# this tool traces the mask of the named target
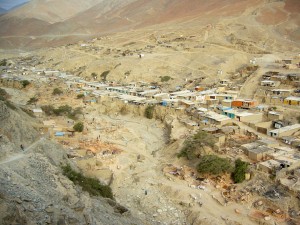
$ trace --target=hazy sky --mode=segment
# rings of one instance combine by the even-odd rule
[[[30,0],[0,0],[0,8],[2,8],[8,10],[14,7],[15,6],[16,6],[25,2],[26,2]]]

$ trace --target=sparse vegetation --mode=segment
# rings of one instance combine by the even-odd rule
[[[220,175],[221,174],[232,172],[232,166],[229,160],[224,158],[219,157],[215,155],[206,155],[202,157],[201,157],[200,161],[197,167],[197,171],[202,174]]]
[[[123,115],[125,115],[129,113],[128,109],[126,105],[123,105],[120,110],[120,113]]]
[[[9,98],[9,94],[6,92],[7,91],[1,88],[0,89],[0,100],[4,101],[8,99]]]
[[[0,61],[0,66],[7,66],[7,59],[4,59]]]
[[[55,108],[51,105],[43,105],[45,106],[41,106],[41,108],[45,113],[47,116],[53,115],[54,114],[54,110]]]
[[[7,100],[5,102],[6,106],[13,110],[16,110],[17,109],[15,105],[11,102]]]
[[[173,79],[169,76],[160,76],[161,80],[161,82],[167,82],[171,79]]]
[[[247,170],[248,166],[248,163],[241,160],[242,159],[237,159],[235,162],[235,168],[232,174],[232,178],[235,183],[240,183],[244,181],[245,179],[245,174]]]
[[[73,170],[69,164],[62,166],[63,174],[69,178],[74,184],[81,186],[83,190],[94,196],[101,196],[105,198],[107,198],[114,199],[113,194],[111,188],[107,185],[102,185],[97,179],[93,178],[87,177]]]
[[[94,72],[90,74],[92,75],[91,76],[95,79],[97,78],[98,74]]]
[[[60,106],[57,108],[56,108],[51,105],[43,105],[45,106],[41,106],[41,108],[45,113],[48,116],[54,115],[57,116],[67,116],[71,119],[75,120],[77,119],[77,115],[82,114],[82,110],[81,107],[78,107],[74,109],[71,106],[67,105]]]
[[[54,88],[53,93],[52,91],[52,95],[59,95],[63,93],[63,91],[59,88]]]
[[[27,80],[22,80],[21,83],[24,89],[25,87],[26,89],[26,85],[27,86],[31,83]]]
[[[72,111],[72,107],[68,105],[62,105],[64,106],[59,106],[59,107],[53,110],[53,112],[56,116],[67,115],[71,113]]]
[[[28,105],[32,104],[36,104],[38,102],[38,98],[34,97],[31,97],[27,102]]]
[[[124,75],[129,76],[131,74],[131,70],[127,71],[124,73]]]
[[[79,119],[76,117],[81,114],[83,114],[82,109],[81,107],[76,107],[75,109],[70,111],[68,114],[68,118],[75,120]]]
[[[213,147],[215,143],[216,142],[214,136],[204,131],[200,130],[196,133],[196,134],[184,141],[183,147],[178,155],[178,157],[185,157],[190,160],[194,159],[202,155],[201,151],[202,151],[205,146]]]
[[[0,88],[0,100],[3,101],[4,101],[5,105],[11,109],[14,110],[16,109],[15,105],[8,100],[10,96],[9,95],[4,89]]]
[[[145,116],[146,118],[151,119],[153,118],[155,106],[153,105],[148,105],[145,110]]]
[[[84,94],[78,94],[77,97],[77,99],[80,99],[84,97]]]
[[[76,123],[73,127],[74,130],[78,132],[82,132],[84,128],[84,124],[81,122],[77,122],[79,123]]]
[[[106,81],[107,79],[107,77],[110,72],[109,70],[105,71],[100,75],[100,76],[102,80],[102,81]]]

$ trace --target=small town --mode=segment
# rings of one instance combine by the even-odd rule
[[[168,128],[168,143],[175,143],[180,140],[197,133],[199,129],[214,138],[215,142],[211,148],[216,154],[225,156],[231,160],[241,159],[250,164],[244,179],[251,181],[257,173],[276,181],[276,185],[271,185],[267,191],[269,196],[259,201],[257,196],[262,197],[260,183],[256,182],[251,189],[258,189],[256,195],[253,194],[254,190],[235,190],[228,177],[219,178],[207,177],[204,181],[195,175],[196,171],[190,166],[181,161],[176,164],[170,163],[162,169],[164,176],[172,181],[176,179],[184,180],[190,188],[206,190],[211,183],[218,192],[212,196],[221,206],[226,206],[232,202],[247,202],[254,201],[255,211],[251,212],[251,217],[256,218],[262,217],[266,220],[283,221],[287,220],[289,211],[278,204],[287,193],[292,193],[299,198],[300,188],[299,180],[300,176],[300,132],[299,115],[295,118],[294,113],[299,114],[300,100],[300,74],[299,70],[300,56],[296,56],[291,60],[284,60],[271,64],[273,69],[257,76],[258,88],[251,99],[241,97],[240,89],[245,88],[234,80],[223,79],[213,85],[194,85],[195,81],[187,81],[183,86],[176,86],[175,90],[167,90],[163,82],[146,82],[142,81],[126,83],[120,83],[112,81],[97,81],[97,75],[93,74],[88,79],[57,70],[41,68],[35,65],[35,59],[27,60],[19,59],[7,61],[8,66],[1,66],[1,86],[5,87],[7,91],[15,89],[31,94],[19,103],[26,112],[40,120],[39,132],[43,135],[64,145],[69,158],[75,159],[80,168],[87,170],[89,174],[98,177],[104,184],[110,184],[121,166],[116,159],[128,145],[129,140],[123,136],[123,145],[118,140],[120,135],[118,131],[127,126],[122,121],[124,116],[130,114],[140,117],[158,120]],[[246,68],[241,71],[239,76],[245,76],[248,80],[259,66],[259,59],[254,60]],[[55,107],[59,109],[70,108],[73,114],[68,116],[59,113],[53,114]],[[75,132],[74,127],[78,116],[84,126],[81,133]],[[98,120],[97,111],[109,116],[109,120]],[[154,219],[162,216],[163,210],[159,209],[153,215]],[[198,197],[191,194],[201,207],[204,203]],[[137,158],[138,162],[146,159],[144,155],[138,154]],[[294,213],[295,220],[300,219],[300,212]],[[52,100],[56,100],[50,106],[46,104]],[[235,209],[235,213],[240,214],[239,209]],[[188,207],[195,207],[190,202]],[[274,213],[267,213],[272,209]],[[155,157],[155,152],[150,153]],[[101,163],[96,160],[101,159]]]
[[[150,0],[0,0],[0,224],[7,225],[213,225],[300,225],[300,215],[300,0],[253,0],[249,1],[231,0]]]

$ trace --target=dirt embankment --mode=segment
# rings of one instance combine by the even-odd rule
[[[72,224],[76,225],[87,224],[107,225],[124,224],[142,224],[144,223],[132,217],[129,212],[120,211],[117,203],[113,201],[100,198],[91,197],[62,174],[61,168],[61,164],[73,164],[67,158],[64,150],[61,145],[49,140],[40,137],[39,133],[33,128],[34,120],[27,115],[18,108],[10,108],[0,100],[0,121],[1,125],[0,134],[0,218],[0,224],[6,225],[13,224]],[[21,143],[24,147],[23,152],[20,146]]]

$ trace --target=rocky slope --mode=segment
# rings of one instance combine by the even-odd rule
[[[13,110],[9,108],[0,100],[0,119],[1,123],[0,156],[6,155],[0,159],[0,224],[100,224],[123,224],[144,224],[132,217],[129,211],[112,200],[98,197],[90,197],[88,193],[82,191],[80,187],[74,185],[69,179],[62,175],[60,164],[70,163],[67,158],[61,146],[53,142],[40,137],[35,129],[31,125],[32,120],[28,115],[24,114],[17,109]],[[21,142],[26,147],[23,153],[18,146]]]

